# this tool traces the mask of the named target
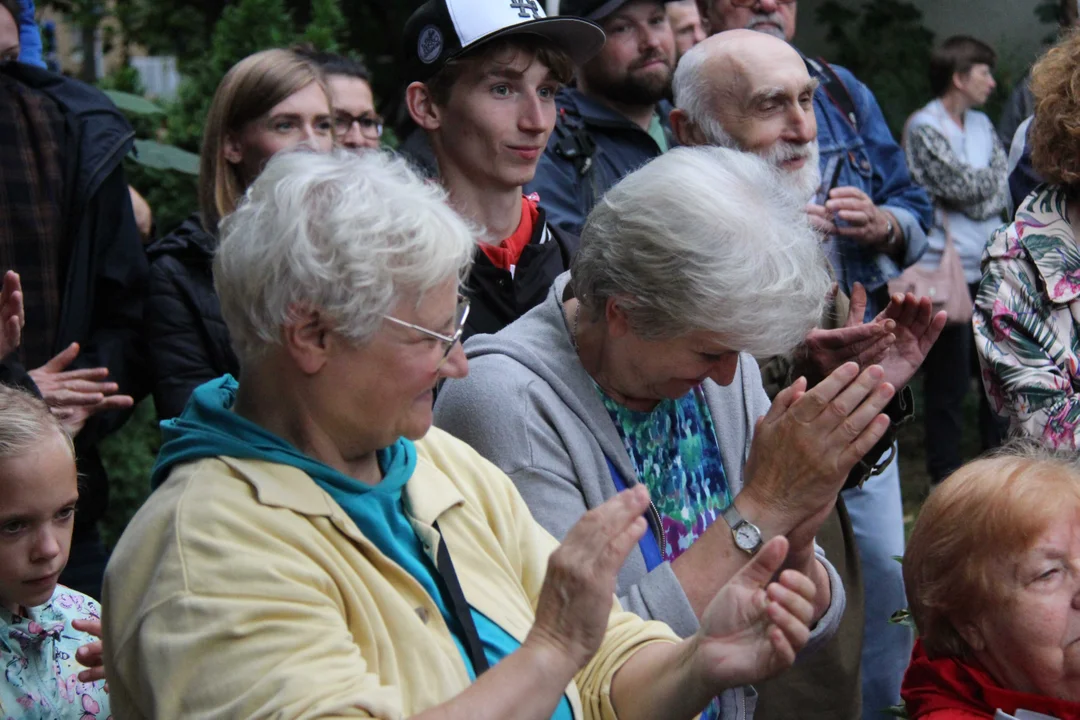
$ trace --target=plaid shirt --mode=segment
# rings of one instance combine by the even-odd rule
[[[64,235],[64,186],[62,150],[66,133],[65,119],[59,108],[51,99],[22,85],[0,70],[0,273],[10,269],[20,273],[24,295],[26,322],[19,358],[26,367],[38,367],[52,357],[61,310],[64,258],[62,247]]]

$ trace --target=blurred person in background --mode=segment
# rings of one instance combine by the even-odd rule
[[[279,151],[302,145],[321,151],[330,151],[334,140],[329,90],[319,66],[289,50],[273,49],[253,54],[234,65],[219,84],[211,105],[203,135],[199,184],[200,208],[175,230],[150,245],[146,250],[150,263],[150,285],[143,330],[149,345],[154,400],[159,418],[168,419],[180,415],[194,388],[211,379],[240,371],[213,285],[211,263],[217,244],[218,220],[234,210],[244,193],[270,157]]]

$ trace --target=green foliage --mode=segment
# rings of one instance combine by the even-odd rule
[[[148,399],[140,404],[129,421],[120,431],[104,440],[98,447],[110,481],[109,512],[100,524],[103,538],[108,547],[113,547],[128,522],[148,496],[150,471],[160,443],[160,436],[152,400]]]
[[[922,24],[922,12],[910,2],[903,0],[869,0],[856,10],[848,7],[837,0],[827,0],[817,10],[817,20],[827,28],[826,37],[836,50],[829,60],[851,69],[874,93],[894,136],[899,138],[907,117],[931,99],[927,69],[934,38],[934,34]]]
[[[342,52],[342,47],[340,42],[345,36],[347,31],[346,20],[337,0],[312,0],[311,7],[311,19],[304,31],[301,40],[310,43],[318,48],[333,52]]]

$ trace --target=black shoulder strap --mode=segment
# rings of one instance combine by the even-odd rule
[[[592,165],[592,159],[597,147],[595,142],[589,133],[582,118],[573,109],[565,108],[560,108],[555,128],[557,139],[553,149],[557,155],[572,162],[576,171],[579,176],[585,176],[589,171]]]
[[[436,521],[432,526],[440,535],[436,561],[438,571],[448,591],[452,606],[451,610],[456,617],[464,635],[464,645],[471,661],[477,678],[489,668],[480,638],[473,619],[471,609],[463,593],[446,544]]]
[[[811,74],[820,81],[825,92],[830,101],[842,114],[855,131],[858,132],[858,120],[855,103],[849,91],[843,81],[831,66],[823,59],[803,58]]]

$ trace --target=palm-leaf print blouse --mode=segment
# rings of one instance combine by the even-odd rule
[[[985,387],[994,410],[1010,419],[1010,432],[1038,439],[1050,447],[1077,448],[1080,429],[1080,402],[1078,368],[1080,345],[1077,323],[1080,318],[1080,253],[1067,212],[1067,192],[1060,186],[1039,186],[1017,210],[1014,223],[995,232],[982,259],[983,276],[977,297],[973,322]]]

